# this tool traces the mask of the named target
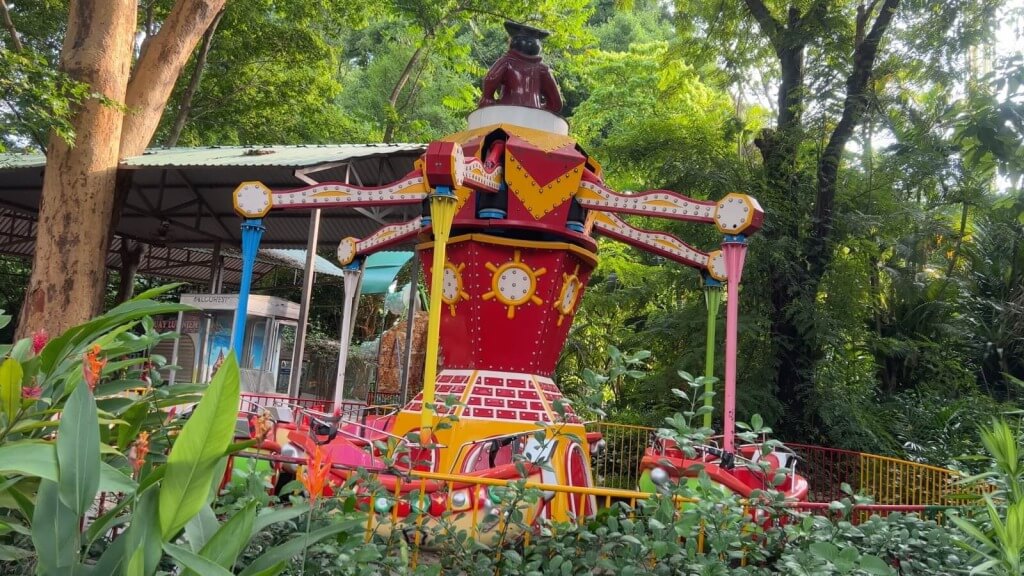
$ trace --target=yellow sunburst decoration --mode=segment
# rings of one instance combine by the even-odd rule
[[[461,263],[456,266],[449,262],[445,266],[441,297],[443,302],[449,306],[451,316],[456,316],[456,306],[461,300],[470,300],[470,295],[465,292],[462,276],[462,271],[465,267],[465,263]]]
[[[486,268],[492,272],[492,290],[481,297],[486,301],[496,299],[507,306],[507,319],[514,319],[516,308],[530,302],[539,305],[543,305],[543,300],[535,295],[537,287],[537,278],[546,273],[546,268],[532,269],[521,261],[521,250],[515,250],[513,260],[499,266],[489,262],[485,264]]]
[[[578,275],[579,269],[579,265],[577,264],[572,274],[563,274],[563,285],[557,300],[552,305],[560,315],[556,325],[561,326],[566,316],[572,313],[580,294],[582,286]]]

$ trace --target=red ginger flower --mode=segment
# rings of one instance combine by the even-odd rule
[[[41,397],[42,387],[38,386],[23,386],[22,389],[22,398],[27,399],[37,399]]]
[[[94,391],[101,378],[102,372],[107,362],[107,359],[101,359],[99,356],[101,349],[98,344],[94,344],[90,350],[85,353],[83,360],[83,377],[90,390]]]
[[[330,459],[330,453],[325,454],[320,445],[317,444],[306,466],[302,468],[299,474],[299,479],[309,496],[310,504],[314,505],[323,494],[324,489],[328,482],[328,476],[332,466]]]
[[[133,468],[136,478],[137,478],[141,469],[144,464],[149,451],[149,433],[143,431],[132,445],[129,451],[128,456]]]
[[[48,341],[48,334],[45,329],[41,329],[32,334],[32,349],[34,354],[37,355],[43,350]]]

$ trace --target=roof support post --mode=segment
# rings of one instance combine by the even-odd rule
[[[180,340],[183,336],[183,320],[184,312],[179,310],[175,327],[178,334],[174,341],[170,363],[171,367],[176,366],[179,358],[179,348]],[[168,384],[172,385],[175,383],[177,370],[173,368],[169,371],[168,378]]]
[[[339,341],[340,345],[334,399],[335,410],[341,409],[344,398],[345,379],[347,360],[354,324],[355,317],[358,310],[359,294],[361,290],[365,259],[354,261],[343,268],[344,293],[343,314]]]
[[[414,252],[410,271],[409,290],[409,299],[407,311],[407,322],[403,363],[401,374],[399,404],[404,407],[408,400],[408,388],[412,364],[412,348],[414,329],[414,323],[419,301],[418,278],[420,264],[418,252]]]
[[[298,398],[300,394],[302,371],[302,365],[305,349],[305,338],[307,333],[313,282],[315,278],[315,268],[321,216],[321,209],[317,208],[311,212],[309,230],[306,251],[306,258],[301,295],[300,310],[296,331],[295,345],[293,349],[292,364],[288,392],[289,397]]]
[[[208,347],[212,324],[212,320],[208,314],[200,313],[202,318],[202,328],[200,332],[199,348],[195,360],[198,371],[193,369],[192,381],[208,381],[206,372]],[[211,255],[210,270],[209,293],[214,294],[218,293],[222,274],[221,263],[221,241],[216,241]],[[177,352],[181,335],[175,342],[175,352]],[[179,334],[181,330],[181,320],[179,320]]]

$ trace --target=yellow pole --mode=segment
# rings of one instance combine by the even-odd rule
[[[429,301],[429,310],[426,354],[423,385],[423,396],[421,415],[420,444],[424,445],[429,442],[433,420],[435,389],[435,382],[437,375],[437,361],[439,349],[439,333],[441,313],[444,268],[446,261],[446,246],[456,209],[457,198],[450,188],[439,186],[430,197],[431,205],[431,223],[434,240]]]

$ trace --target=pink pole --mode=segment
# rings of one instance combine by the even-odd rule
[[[745,237],[741,235],[727,235],[722,245],[727,275],[727,305],[726,328],[725,369],[724,417],[723,435],[725,451],[734,452],[736,377],[737,368],[739,285],[741,279],[747,246]]]

